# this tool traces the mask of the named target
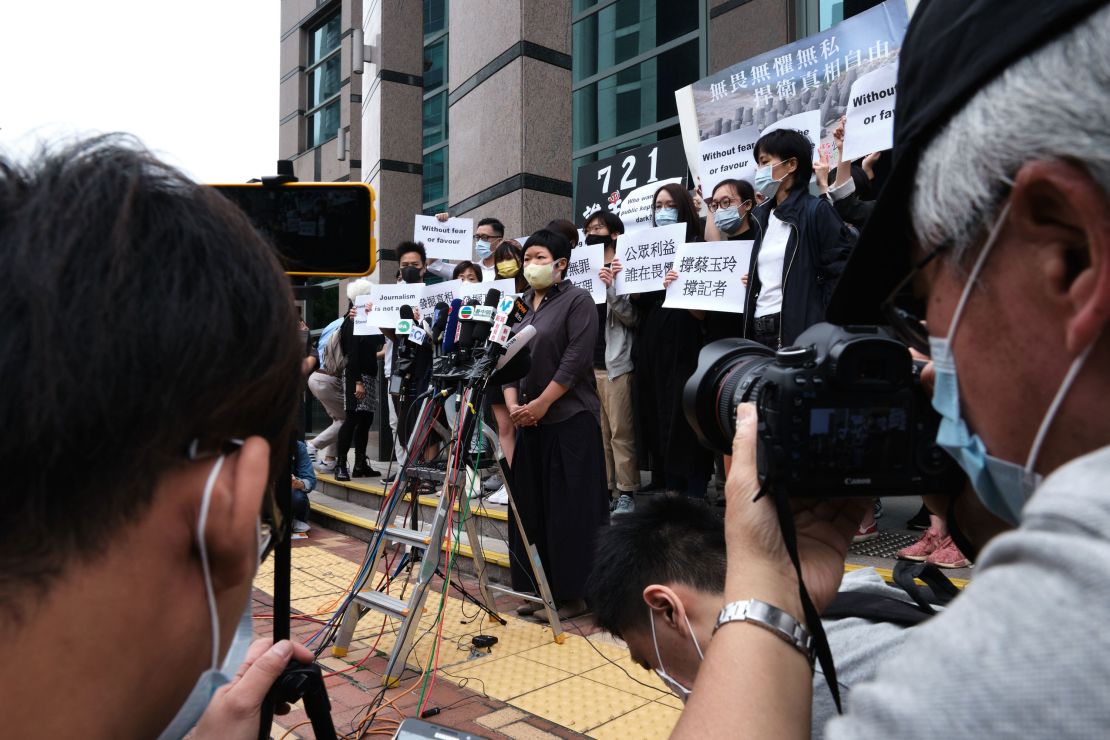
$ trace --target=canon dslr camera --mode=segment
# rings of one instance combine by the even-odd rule
[[[842,327],[821,323],[800,334],[795,345],[775,352],[753,341],[727,338],[707,345],[700,354],[698,367],[683,391],[686,415],[701,444],[724,454],[731,454],[738,404],[750,401],[758,405],[758,468],[761,482],[783,495],[809,497],[916,495],[953,492],[961,485],[957,466],[934,442],[939,419],[920,383],[920,366],[913,361],[907,347],[875,326]]]

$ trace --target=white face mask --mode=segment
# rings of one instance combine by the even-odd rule
[[[956,367],[952,346],[959,322],[974,285],[1009,213],[1010,203],[1006,204],[998,216],[972,269],[952,317],[946,338],[931,336],[929,340],[932,359],[936,373],[932,405],[942,417],[936,441],[964,470],[983,505],[995,516],[1015,526],[1019,523],[1022,509],[1043,478],[1035,470],[1036,461],[1049,428],[1070,388],[1094,345],[1095,340],[1079,354],[1072,363],[1046,413],[1035,436],[1024,466],[989,455],[984,441],[970,430],[961,413]]]
[[[656,674],[683,703],[687,702],[692,691],[667,673],[663,663],[657,642],[654,618],[654,611],[648,606],[653,643],[659,668],[655,669]],[[704,660],[704,655],[688,619],[684,611],[683,615],[700,660]]]
[[[198,679],[189,695],[171,722],[159,736],[159,740],[178,740],[186,735],[196,724],[207,708],[216,690],[230,682],[245,659],[249,647],[253,639],[253,628],[251,606],[249,598],[237,627],[235,635],[222,665],[219,659],[220,634],[217,610],[206,548],[205,531],[210,502],[214,486],[225,459],[225,455],[219,455],[207,479],[198,516],[197,535],[197,545],[199,550],[207,603],[211,624],[211,665]]]

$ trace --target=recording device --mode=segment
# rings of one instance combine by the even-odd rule
[[[530,369],[530,356],[531,348],[527,345],[537,333],[534,326],[530,325],[525,327],[509,340],[504,349],[503,354],[496,360],[496,368],[490,379],[491,383],[501,385],[507,384],[518,380],[526,375]]]
[[[220,184],[211,186],[243,210],[256,228],[275,245],[284,270],[291,275],[359,276],[369,274],[375,268],[373,190],[365,183],[299,183],[283,181],[279,183]]]
[[[394,740],[484,740],[482,737],[465,732],[455,730],[414,718],[406,718],[401,723],[393,736]]]
[[[441,342],[443,334],[445,330],[449,314],[451,309],[449,304],[441,301],[435,305],[433,312],[432,331],[432,341],[435,345]]]
[[[458,324],[458,317],[462,304],[462,300],[457,298],[452,300],[449,308],[449,312],[443,335],[441,354],[446,355],[454,351]]]
[[[424,332],[419,326],[415,326],[415,314],[411,306],[407,304],[402,304],[399,309],[400,318],[397,327],[396,355],[395,364],[390,380],[389,391],[390,395],[401,395],[408,386],[414,375],[415,365],[419,356],[419,352],[423,344]],[[419,331],[419,342],[409,341],[410,337],[401,335],[408,335],[415,331]]]
[[[475,326],[474,317],[474,308],[479,305],[477,299],[468,300],[460,309],[458,333],[456,339],[456,343],[460,350],[468,350],[473,347]]]
[[[494,311],[500,300],[501,294],[499,290],[492,288],[487,291],[483,305],[475,309],[474,319],[475,323],[473,338],[475,344],[482,345],[486,343],[489,338],[494,316]]]
[[[757,466],[760,480],[786,495],[817,497],[917,495],[954,492],[961,486],[958,467],[934,442],[940,419],[920,383],[920,366],[914,363],[906,347],[877,326],[840,327],[821,322],[802,333],[795,345],[775,352],[753,341],[729,338],[708,344],[701,352],[698,367],[683,389],[686,417],[703,446],[730,455],[738,404],[750,401],[756,403],[759,417]]]

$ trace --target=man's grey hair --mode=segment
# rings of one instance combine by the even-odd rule
[[[948,243],[953,260],[959,261],[974,242],[983,235],[1002,206],[1013,177],[1024,163],[1035,160],[1065,160],[1083,165],[1106,193],[1110,193],[1110,56],[1110,7],[1104,7],[1074,28],[1031,55],[1022,58],[977,93],[949,122],[928,146],[920,159],[911,203],[914,231],[919,244],[928,249]]]

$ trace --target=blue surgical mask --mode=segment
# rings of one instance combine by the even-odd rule
[[[484,260],[490,257],[492,253],[492,250],[490,241],[482,239],[475,242],[475,251],[480,259]]]
[[[953,457],[967,475],[977,495],[987,510],[997,517],[1015,526],[1019,523],[1022,509],[1043,479],[1035,470],[1036,461],[1048,430],[1062,402],[1092,349],[1094,341],[1074,359],[1036,434],[1024,466],[990,455],[983,440],[971,431],[961,415],[958,380],[952,345],[958,324],[977,278],[989,253],[995,244],[1010,208],[1008,203],[1000,213],[971,271],[952,318],[946,337],[930,337],[931,358],[936,372],[932,404],[942,418],[937,435],[937,444]]]
[[[198,679],[189,695],[173,719],[159,736],[159,740],[178,740],[186,735],[195,725],[206,710],[216,690],[231,681],[237,673],[245,658],[253,637],[253,626],[250,600],[246,604],[227,654],[221,664],[219,657],[220,634],[216,604],[206,549],[205,529],[212,491],[226,457],[221,455],[217,460],[206,482],[198,517],[197,540],[211,625],[211,665]]]
[[[676,208],[660,208],[655,211],[655,220],[656,226],[664,226],[674,224],[678,222],[678,213]]]
[[[649,615],[654,649],[659,667],[654,671],[668,687],[676,697],[680,699],[683,703],[687,703],[692,690],[675,679],[665,670],[657,642],[654,617],[654,611],[649,606]],[[704,655],[688,619],[684,611],[683,615],[700,660],[704,661]]]
[[[757,168],[754,178],[754,184],[755,190],[763,195],[765,199],[769,200],[775,197],[783,179],[785,179],[786,175],[777,180],[773,179],[773,167],[783,162],[779,162],[762,166]]]
[[[741,223],[741,219],[738,206],[733,206],[726,209],[722,208],[717,209],[714,215],[714,222],[718,229],[726,233],[731,233],[737,230]]]

